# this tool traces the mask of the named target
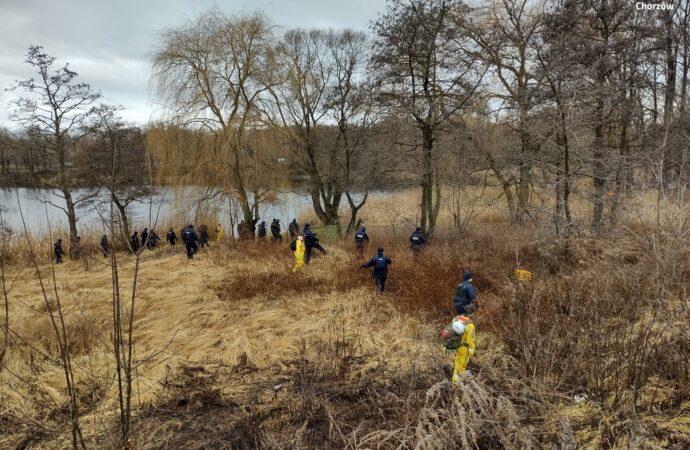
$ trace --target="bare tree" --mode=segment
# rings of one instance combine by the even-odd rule
[[[126,124],[119,114],[120,108],[105,105],[97,110],[97,122],[93,124],[94,130],[94,137],[85,148],[83,166],[90,167],[95,176],[94,182],[104,186],[108,190],[109,196],[107,204],[113,203],[117,210],[120,238],[126,246],[129,242],[130,230],[129,226],[130,222],[128,211],[130,205],[152,195],[154,190],[151,184],[151,166],[147,160],[144,132],[139,128]]]
[[[367,67],[368,52],[366,47],[367,39],[365,33],[345,30],[332,35],[329,44],[334,70],[332,86],[329,90],[329,101],[331,113],[339,131],[333,149],[341,154],[342,167],[339,168],[344,189],[350,210],[350,219],[346,230],[348,234],[358,226],[357,216],[359,211],[366,203],[369,184],[366,180],[371,177],[380,165],[376,164],[365,166],[360,162],[365,151],[378,153],[378,149],[368,146],[371,128],[377,119],[377,109],[371,100],[370,89],[362,80],[366,78],[365,71]],[[363,188],[364,192],[360,200],[356,200],[351,191],[358,187]]]
[[[520,138],[520,149],[517,159],[518,165],[517,174],[514,181],[515,186],[505,186],[509,189],[514,188],[514,193],[506,193],[506,198],[517,200],[509,203],[512,221],[523,222],[529,212],[530,194],[534,162],[537,158],[541,142],[539,134],[533,130],[532,111],[538,104],[542,81],[535,71],[534,50],[541,45],[538,39],[543,17],[541,6],[528,0],[501,0],[492,3],[476,12],[472,20],[461,20],[460,26],[464,27],[476,44],[474,55],[490,66],[498,80],[500,89],[492,94],[507,105],[510,116],[510,123]],[[494,170],[501,170],[495,166]]]
[[[274,88],[277,109],[280,114],[282,131],[286,132],[295,151],[296,169],[308,177],[308,188],[314,210],[322,224],[340,226],[338,211],[344,191],[344,183],[341,163],[339,159],[339,148],[329,142],[329,130],[323,125],[330,111],[329,92],[336,74],[336,68],[330,46],[336,41],[335,32],[315,29],[307,31],[297,29],[286,32],[279,45],[279,56],[284,72],[284,82]]]
[[[168,30],[163,34],[161,46],[154,52],[152,81],[171,118],[164,127],[153,128],[148,134],[146,143],[156,156],[158,176],[167,183],[182,184],[206,183],[220,187],[221,192],[237,195],[246,222],[253,223],[257,220],[250,193],[254,192],[253,200],[259,200],[260,175],[274,170],[275,158],[266,156],[249,142],[249,131],[263,126],[268,112],[266,91],[272,86],[274,68],[272,42],[272,27],[262,15],[228,16],[213,8],[183,27]]]
[[[393,0],[373,24],[375,39],[372,61],[377,71],[377,81],[381,101],[390,104],[412,119],[421,136],[420,181],[422,192],[420,208],[421,218],[420,226],[429,235],[433,234],[441,204],[441,184],[438,167],[439,162],[435,143],[450,120],[470,106],[483,77],[484,70],[480,61],[465,49],[470,47],[468,40],[464,39],[457,24],[462,20],[468,9],[458,0],[405,1]]]
[[[70,69],[68,65],[55,69],[54,65],[56,58],[45,54],[41,46],[30,46],[26,61],[37,73],[38,77],[17,82],[11,89],[26,94],[14,102],[10,118],[29,130],[40,140],[40,150],[44,156],[56,164],[57,174],[55,178],[48,181],[48,185],[56,189],[65,202],[65,206],[53,205],[64,211],[68,218],[70,238],[70,253],[73,257],[77,234],[77,223],[76,206],[94,196],[89,195],[74,198],[73,190],[79,169],[74,167],[71,157],[78,142],[88,134],[88,124],[101,97],[100,93],[93,90],[90,85],[76,80],[78,74]]]

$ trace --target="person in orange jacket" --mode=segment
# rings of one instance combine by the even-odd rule
[[[301,270],[305,263],[305,253],[306,249],[304,241],[304,235],[299,235],[296,240],[296,248],[294,252],[295,261],[295,265],[293,266],[292,273],[297,272]]]

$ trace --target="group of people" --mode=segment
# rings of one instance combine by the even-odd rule
[[[282,234],[282,227],[279,219],[273,219],[268,230],[267,225],[263,219],[260,223],[258,218],[250,223],[243,220],[237,225],[237,234],[240,240],[254,240],[255,236],[258,237],[259,241],[266,241],[269,229],[271,234],[271,240],[275,242],[282,242],[283,239]]]
[[[131,235],[130,240],[130,247],[133,253],[135,253],[144,248],[151,250],[157,247],[160,240],[160,238],[153,228],[150,232],[146,226],[140,234],[136,231]],[[107,238],[104,234],[103,238]],[[103,245],[102,248],[103,251]]]
[[[453,304],[456,315],[449,326],[440,333],[444,339],[444,349],[455,351],[454,364],[452,376],[452,382],[457,384],[460,380],[460,374],[465,371],[470,359],[475,353],[476,338],[475,333],[475,325],[471,317],[476,308],[477,291],[473,283],[473,273],[467,270],[463,275],[463,280],[458,284],[453,300]],[[379,293],[383,293],[388,275],[388,268],[392,261],[384,253],[384,248],[378,247],[376,255],[367,262],[361,265],[361,268],[373,268],[373,276]],[[429,243],[422,233],[421,228],[417,227],[410,237],[410,247],[415,258]],[[356,249],[360,257],[364,254],[365,245],[370,241],[365,227],[361,227],[354,235]]]
[[[470,358],[475,354],[475,326],[470,316],[475,311],[476,305],[477,291],[473,283],[473,273],[468,271],[464,273],[462,282],[458,284],[453,300],[454,309],[456,314],[450,325],[441,332],[446,350],[455,350],[455,357],[452,380],[457,384],[460,375],[466,368]],[[302,231],[295,218],[287,227],[291,240],[291,248],[294,253],[295,263],[291,271],[299,272],[305,264],[309,264],[313,250],[317,249],[323,254],[328,253],[321,244],[317,234],[313,232],[309,223],[305,224]],[[210,239],[207,226],[202,224],[197,232],[191,224],[181,230],[180,237],[186,249],[187,258],[192,259],[199,248],[207,247]],[[391,259],[385,255],[383,247],[379,247],[374,257],[359,266],[363,268],[373,268],[373,276],[377,290],[381,295],[384,291]],[[155,231],[144,228],[140,235],[136,230],[130,238],[131,251],[136,252],[144,248],[152,249],[156,248],[160,239]],[[429,245],[421,229],[417,227],[409,238],[411,251],[415,257]],[[362,226],[354,233],[355,249],[361,258],[370,239],[366,227]],[[253,239],[257,220],[250,224],[242,221],[237,228],[240,239]],[[270,226],[272,240],[282,242],[281,225],[279,219],[273,219]],[[65,253],[62,246],[62,239],[58,239],[54,244],[55,263],[61,263]],[[106,258],[110,255],[111,247],[107,235],[103,235],[100,242],[101,251]],[[259,241],[266,240],[267,235],[266,222],[261,220],[257,229]],[[176,245],[178,237],[174,229],[170,228],[166,235],[166,239],[171,247]],[[217,242],[221,240],[223,235],[223,228],[219,223],[215,230]]]
[[[299,225],[294,218],[288,229],[291,239],[294,235],[294,239],[291,243],[291,248],[294,252],[295,262],[292,271],[296,272],[300,271],[305,264],[309,264],[312,252],[314,248],[318,249],[322,254],[326,254],[327,252],[320,243],[320,241],[316,233],[313,232],[309,223],[305,224],[301,234],[299,231]]]
[[[207,225],[203,224],[199,226],[199,231],[197,232],[191,223],[181,230],[180,237],[186,249],[187,258],[191,260],[200,248],[209,247],[210,236]],[[167,233],[166,238],[171,247],[175,246],[178,239],[177,235],[172,227]],[[219,223],[215,230],[217,242],[221,240],[223,235],[223,228]]]

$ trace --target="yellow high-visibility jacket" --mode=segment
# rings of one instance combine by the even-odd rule
[[[298,239],[296,242],[296,250],[294,254],[295,256],[295,260],[298,262],[304,262],[306,248],[303,240]]]
[[[475,354],[475,343],[476,339],[475,332],[475,325],[471,322],[466,325],[466,328],[461,340],[461,346],[456,351],[454,368],[453,373],[454,377],[452,381],[456,382],[456,376],[465,371],[470,358]]]

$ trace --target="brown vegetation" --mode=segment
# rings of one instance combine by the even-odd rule
[[[429,251],[414,263],[403,238],[378,233],[369,251],[382,244],[393,260],[387,295],[375,296],[369,272],[360,269],[349,241],[325,242],[329,255],[317,255],[301,274],[290,273],[292,259],[286,243],[213,244],[188,263],[178,250],[159,250],[142,254],[135,335],[135,403],[131,439],[133,448],[521,448],[552,446],[556,448],[682,448],[690,444],[690,432],[685,411],[690,407],[688,315],[688,255],[684,237],[669,229],[639,227],[620,236],[553,239],[536,226],[511,228],[506,224],[486,224],[457,240],[438,236]],[[38,301],[39,291],[27,270],[16,264],[7,271],[12,337],[2,373],[1,447],[63,448],[69,438],[64,423],[65,392],[61,386],[59,367],[40,355],[58,355],[46,329],[46,311]],[[57,286],[63,301],[86,447],[116,448],[113,412],[116,400],[109,340],[109,267],[94,263],[87,273],[77,261],[56,267]],[[436,332],[450,316],[453,290],[464,270],[473,270],[480,295],[476,320],[479,332],[478,353],[459,387],[448,383],[451,357],[435,345]],[[516,262],[534,272],[534,282],[525,286],[511,279]],[[126,280],[133,269],[133,259],[121,261],[121,279]]]

